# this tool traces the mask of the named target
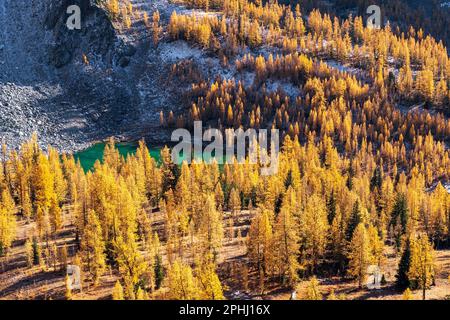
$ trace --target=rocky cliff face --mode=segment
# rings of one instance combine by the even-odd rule
[[[128,61],[135,52],[134,47],[125,43],[118,38],[106,12],[89,0],[0,0],[0,76],[0,140],[15,148],[35,131],[44,145],[51,144],[62,150],[71,151],[85,147],[90,142],[121,133],[123,119],[127,119],[126,112],[133,112],[133,107],[136,103],[132,92],[118,80],[125,71],[115,69],[124,59]],[[67,7],[74,4],[78,5],[81,9],[82,30],[69,30],[66,25],[68,16]],[[81,58],[84,53],[89,58],[89,66],[85,65]]]
[[[130,57],[136,52],[117,38],[114,28],[111,23],[106,12],[95,4],[92,0],[61,0],[61,1],[48,3],[46,7],[46,15],[44,23],[46,29],[51,31],[53,36],[54,40],[49,49],[49,63],[59,68],[71,63],[75,57],[83,53],[92,56],[99,58],[97,63],[103,63],[104,68],[110,67],[123,61],[124,57]],[[69,30],[66,25],[68,19],[67,8],[72,5],[77,5],[81,10],[81,30]]]
[[[45,20],[45,27],[53,32],[54,42],[49,49],[49,63],[58,68],[66,65],[72,62],[74,56],[81,52],[86,53],[91,53],[100,56],[107,64],[111,63],[110,58],[114,50],[115,40],[115,32],[105,12],[93,4],[88,0],[63,0],[59,2],[50,2],[47,7],[47,14]],[[78,5],[81,10],[82,21],[81,30],[69,30],[66,25],[68,19],[67,8],[71,5]]]

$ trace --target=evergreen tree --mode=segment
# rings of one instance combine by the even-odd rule
[[[336,200],[334,191],[332,191],[330,196],[327,201],[327,214],[328,222],[330,225],[332,224],[334,219],[336,216],[336,208],[337,202]]]
[[[354,204],[353,207],[348,224],[346,231],[346,237],[347,241],[351,241],[353,237],[354,232],[357,227],[362,221],[362,216],[361,212],[360,203],[358,199]]]
[[[161,256],[158,254],[155,259],[156,259],[154,270],[155,276],[155,283],[156,289],[162,288],[161,287],[165,276],[164,273],[164,268],[163,268]]]
[[[40,265],[41,261],[41,249],[38,242],[36,237],[33,237],[32,247],[33,251],[33,264],[36,265]]]
[[[407,201],[406,196],[403,192],[397,195],[391,216],[391,220],[390,225],[393,226],[395,234],[394,233],[396,243],[398,248],[400,246],[401,238],[403,235],[407,234],[408,230],[409,214],[409,210],[407,206]]]
[[[409,275],[411,255],[411,242],[412,240],[408,237],[406,240],[402,254],[399,262],[398,269],[396,277],[396,284],[398,288],[403,290],[410,287]]]

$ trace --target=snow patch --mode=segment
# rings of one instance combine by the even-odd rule
[[[275,92],[279,90],[279,89],[283,91],[286,95],[292,98],[294,98],[300,95],[300,90],[296,86],[291,83],[283,81],[269,79],[266,83],[266,87],[269,92]]]
[[[199,18],[206,17],[219,17],[223,14],[219,12],[206,12],[201,10],[195,9],[188,9],[182,8],[184,9],[176,9],[177,14],[182,15],[195,16]]]
[[[445,184],[443,185],[447,192],[450,194],[450,183]]]
[[[360,72],[361,72],[361,70],[357,68],[350,67],[349,65],[345,65],[341,63],[334,60],[328,60],[324,61],[328,66],[341,72],[345,72],[351,74],[356,74]]]
[[[163,62],[168,63],[175,63],[185,59],[199,58],[202,57],[203,53],[200,49],[194,48],[184,41],[179,40],[174,42],[168,43],[162,43],[160,46],[160,52]]]
[[[236,77],[239,82],[240,80],[244,87],[249,87],[253,85],[255,79],[255,75],[256,76],[254,72],[244,72],[240,74],[241,75]]]

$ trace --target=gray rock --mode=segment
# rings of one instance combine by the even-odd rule
[[[68,64],[72,61],[72,52],[65,47],[65,45],[61,45],[54,47],[49,50],[49,63],[56,67],[56,68],[60,68]]]
[[[118,62],[119,66],[121,66],[123,68],[127,67],[130,63],[130,61],[131,61],[129,57],[125,56],[124,56],[120,58]]]

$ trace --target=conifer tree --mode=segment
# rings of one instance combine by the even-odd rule
[[[300,215],[300,244],[304,258],[304,263],[310,267],[310,272],[314,273],[320,259],[324,256],[327,243],[327,233],[329,229],[327,218],[326,206],[323,200],[317,195],[313,195],[307,199],[306,205],[303,211]]]
[[[404,291],[403,296],[403,300],[412,300],[412,293],[410,289],[408,288]]]
[[[176,182],[177,178],[175,174],[177,170],[176,165],[174,165],[169,148],[165,147],[160,151],[161,159],[161,163],[162,185],[162,193],[164,194],[170,189],[175,190]]]
[[[197,299],[198,295],[198,289],[196,285],[196,281],[194,277],[193,272],[190,266],[184,264],[178,260],[169,266],[167,274],[167,284],[169,291],[169,298],[173,300],[192,300]]]
[[[95,284],[97,284],[100,277],[104,271],[106,267],[105,256],[105,244],[102,237],[102,231],[98,217],[95,211],[91,210],[88,214],[86,227],[85,228],[81,244],[81,248],[83,253],[83,261],[86,266],[86,268],[91,275]]]
[[[328,222],[331,226],[336,215],[336,206],[337,204],[334,191],[333,190],[330,196],[327,200],[327,214]]]
[[[208,256],[198,266],[195,273],[199,285],[198,286],[200,290],[199,294],[199,298],[205,300],[223,300],[224,298],[221,283],[217,274],[215,270],[215,264],[213,263],[212,256]]]
[[[378,230],[374,226],[370,225],[367,230],[367,233],[369,241],[369,247],[371,260],[371,264],[381,266],[383,262],[383,254],[384,244],[382,240],[383,239],[380,239]]]
[[[62,211],[60,207],[56,198],[57,197],[53,197],[50,203],[49,212],[49,217],[52,230],[52,234],[61,229],[63,221],[61,220],[63,219],[62,215]]]
[[[66,300],[72,300],[72,294],[71,281],[68,275],[66,275],[65,280],[65,296]]]
[[[137,290],[136,295],[136,300],[148,300],[148,297],[146,291],[144,291],[140,286]]]
[[[154,266],[155,279],[155,283],[156,289],[159,289],[161,286],[165,277],[164,272],[164,268],[163,268],[161,256],[158,254],[156,257],[155,268]]]
[[[346,237],[347,241],[351,241],[352,237],[353,239],[353,234],[358,225],[362,222],[362,216],[361,211],[360,204],[359,200],[357,200],[354,205],[352,210],[346,231]]]
[[[273,262],[273,237],[271,219],[272,214],[267,210],[262,209],[262,212],[258,212],[256,216],[253,220],[250,227],[248,239],[248,252],[250,260],[257,268],[258,271],[268,272],[272,268]]]
[[[215,200],[213,195],[209,195],[206,199],[201,217],[199,229],[199,233],[203,243],[202,245],[204,254],[212,254],[214,260],[218,257],[219,251],[222,246],[223,233],[223,226],[222,215],[216,208]]]
[[[426,291],[430,286],[434,284],[435,270],[434,251],[431,243],[430,243],[426,234],[422,234],[418,236],[418,239],[414,243],[411,251],[410,268],[408,274],[409,278],[415,281],[422,290],[422,297],[424,301],[426,298]]]
[[[403,289],[408,288],[410,287],[409,272],[410,268],[411,252],[411,243],[412,239],[408,237],[405,242],[402,254],[399,262],[398,269],[396,276],[396,284],[398,288]]]
[[[15,207],[14,202],[8,190],[3,190],[0,201],[0,256],[5,255],[8,249],[11,245],[15,237],[16,229]]]
[[[38,242],[36,237],[33,237],[32,250],[33,248],[33,264],[36,265],[40,265],[41,263],[41,249]]]
[[[26,259],[27,263],[27,267],[31,268],[33,265],[34,264],[33,259],[33,243],[32,239],[28,238],[26,241],[25,246]]]
[[[51,201],[54,196],[54,180],[49,163],[48,159],[42,154],[40,154],[37,159],[37,162],[34,171],[33,179],[34,191],[34,205],[37,212],[40,208],[44,213],[48,210],[51,204]]]
[[[124,295],[123,288],[120,282],[118,281],[116,281],[116,282],[113,289],[112,294],[112,299],[115,300],[124,300]]]
[[[229,208],[232,212],[232,213],[234,217],[241,208],[241,199],[238,190],[235,188],[233,188],[230,193],[229,204]]]
[[[366,229],[364,224],[360,223],[355,230],[353,237],[349,245],[348,257],[349,259],[349,269],[348,271],[351,276],[355,277],[358,281],[359,288],[362,288],[364,282],[367,276],[367,269],[370,264],[370,258],[369,241]]]
[[[153,13],[152,20],[153,39],[154,44],[156,45],[158,44],[161,31],[160,22],[160,14],[158,10]]]
[[[394,230],[399,229],[399,232],[394,232],[395,240],[398,247],[401,240],[402,235],[406,235],[409,221],[409,210],[407,206],[407,202],[406,195],[402,193],[397,195],[391,216],[391,220],[390,225],[394,227]]]
[[[292,288],[294,288],[298,280],[298,272],[300,268],[298,257],[300,247],[299,245],[298,224],[294,215],[295,210],[294,206],[296,202],[295,194],[293,189],[289,188],[286,195],[286,198],[277,217],[274,228],[274,238],[276,254],[278,257],[278,266],[279,272],[283,280],[287,280],[287,284]]]
[[[61,205],[66,198],[67,192],[67,184],[63,171],[58,151],[53,148],[49,148],[49,161],[50,169],[53,175],[54,185],[54,192],[57,203]]]
[[[124,284],[125,297],[131,300],[135,300],[137,291],[140,287],[139,284],[147,270],[147,266],[141,254],[138,249],[134,236],[128,235],[126,240],[122,237],[118,237],[113,244],[115,253],[117,257],[117,262],[120,274],[121,274]]]
[[[322,300],[323,298],[319,288],[319,283],[316,277],[314,275],[309,281],[306,288],[305,296],[305,300]]]

